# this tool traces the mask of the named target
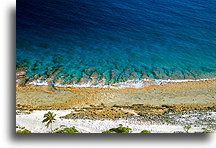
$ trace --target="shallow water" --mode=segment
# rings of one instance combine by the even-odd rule
[[[145,78],[162,79],[196,79],[213,77],[215,73],[215,9],[213,0],[200,1],[192,0],[151,0],[147,1],[135,0],[115,0],[73,0],[69,1],[63,0],[33,0],[31,1],[21,0],[17,2],[17,45],[16,49],[17,61],[17,67],[24,66],[28,67],[28,76],[31,77],[37,74],[42,74],[49,78],[50,74],[47,71],[56,71],[61,67],[54,79],[56,79],[63,75],[61,82],[86,83],[95,78],[91,85],[95,85],[104,79],[106,84],[124,82],[128,80],[137,80]]]

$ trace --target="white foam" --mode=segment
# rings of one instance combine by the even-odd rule
[[[48,85],[48,84],[47,80],[35,80],[31,82],[28,84],[39,85]]]
[[[129,80],[125,82],[121,82],[113,84],[105,85],[103,82],[106,80],[101,80],[96,83],[97,84],[92,84],[91,81],[85,82],[87,83],[77,84],[66,84],[64,85],[59,83],[55,83],[54,86],[59,87],[79,87],[96,88],[112,88],[116,89],[129,88],[141,88],[146,87],[152,85],[164,85],[170,83],[175,83],[190,82],[197,81],[212,80],[216,80],[214,79],[178,79],[174,80],[170,79],[165,80],[161,79],[142,79],[140,80]],[[39,86],[44,85],[48,85],[48,84],[47,80],[35,80],[29,83],[30,84],[37,85]]]
[[[58,83],[55,84],[55,86],[60,87],[84,87],[99,88],[141,88],[145,86],[145,82],[146,83],[148,82],[152,80],[147,79],[143,79],[141,80],[129,80],[125,82],[121,82],[113,84],[107,85],[103,85],[102,81],[104,80],[97,82],[99,83],[93,84],[92,85],[90,81],[86,83],[80,84],[63,85]]]
[[[156,85],[161,85],[169,83],[174,83],[189,82],[198,81],[211,80],[215,80],[213,79],[178,79],[174,80],[168,79],[169,80],[158,79],[153,80],[158,84]]]

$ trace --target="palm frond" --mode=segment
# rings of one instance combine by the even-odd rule
[[[57,115],[49,111],[48,113],[44,114],[44,118],[42,122],[42,123],[46,122],[45,126],[48,128],[50,124],[51,124],[56,120],[55,117]]]

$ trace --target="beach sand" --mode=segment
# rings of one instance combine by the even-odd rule
[[[178,123],[180,124],[165,124],[160,121],[155,122],[153,123],[142,119],[140,120],[131,118],[127,119],[117,119],[113,120],[109,119],[69,119],[61,118],[59,117],[64,116],[72,111],[73,110],[36,110],[29,114],[17,114],[16,117],[16,125],[22,127],[24,126],[27,129],[33,132],[34,133],[49,133],[51,130],[44,125],[41,121],[43,120],[43,115],[49,111],[50,111],[56,114],[56,119],[52,125],[53,129],[61,127],[63,125],[67,127],[71,127],[75,126],[78,131],[82,133],[100,133],[109,129],[120,126],[118,124],[122,124],[131,128],[132,129],[132,133],[139,133],[143,130],[148,130],[152,132],[153,133],[185,133],[183,126],[190,122],[194,123],[191,129],[190,128],[190,133],[199,132],[203,132],[202,128],[204,127],[210,129],[209,127],[204,124],[197,124],[195,123],[201,119],[199,118],[193,118],[190,116],[195,114],[192,112],[180,117],[178,116],[177,118],[173,117],[172,116],[173,120],[179,120]],[[205,112],[207,113],[199,117],[211,118],[215,120],[215,112]]]
[[[16,125],[23,126],[27,129],[35,133],[47,133],[51,131],[42,124],[43,115],[51,109],[51,112],[57,113],[57,119],[53,125],[54,129],[63,125],[70,127],[75,126],[81,133],[100,133],[111,128],[116,127],[120,124],[130,127],[134,133],[139,133],[143,130],[149,130],[154,133],[179,133],[184,132],[183,126],[192,125],[190,132],[202,132],[203,127],[215,131],[215,80],[204,80],[202,81],[182,82],[174,83],[170,83],[163,85],[157,85],[141,88],[126,88],[122,89],[100,88],[67,87],[55,87],[55,89],[51,89],[46,86],[41,86],[29,85],[25,87],[17,87],[16,97],[17,111],[22,113],[17,113],[16,118]],[[23,113],[21,112],[25,111],[29,112],[29,114]]]
[[[172,104],[210,104],[216,102],[215,95],[215,80],[205,80],[203,81],[183,82],[175,83],[171,83],[163,85],[157,85],[141,88],[127,88],[121,89],[99,88],[90,88],[70,87],[64,88],[56,87],[55,90],[50,90],[45,86],[40,86],[36,87],[34,86],[30,86],[22,88],[21,87],[17,88],[16,97],[16,103],[22,105],[29,105],[35,108],[62,108],[83,107],[91,105],[99,105],[102,103],[110,106],[115,104],[119,105],[130,104],[149,104],[153,105]]]

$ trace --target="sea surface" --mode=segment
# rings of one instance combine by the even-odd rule
[[[182,79],[203,79],[215,77],[216,68],[216,64],[215,19],[216,9],[214,0],[20,0],[17,1],[16,22],[17,36],[16,55],[17,69],[26,66],[28,70],[27,74],[29,78],[34,77],[38,74],[43,75],[46,80],[51,74],[55,75],[53,79],[56,80],[61,79],[61,84],[83,84],[91,82],[91,85],[97,85],[103,79],[105,84],[112,84],[132,80],[155,79],[171,80]]]

